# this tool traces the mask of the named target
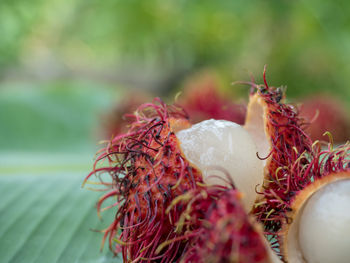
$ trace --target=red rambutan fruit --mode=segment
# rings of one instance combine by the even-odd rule
[[[94,174],[98,176],[107,193],[98,200],[97,208],[100,212],[102,203],[107,199],[115,198],[111,207],[118,206],[114,221],[104,232],[104,240],[108,238],[110,248],[117,253],[121,250],[124,262],[173,262],[183,250],[184,244],[181,240],[173,242],[166,249],[156,252],[157,247],[165,241],[176,239],[184,234],[175,230],[175,225],[183,208],[183,205],[175,205],[170,213],[166,214],[166,210],[176,196],[184,194],[188,191],[200,187],[196,184],[203,181],[201,172],[187,161],[182,152],[175,132],[190,125],[187,116],[183,110],[175,106],[168,106],[159,99],[155,99],[153,103],[142,104],[133,115],[128,116],[133,119],[128,131],[124,134],[119,135],[110,141],[97,157],[93,171],[86,177],[85,182]],[[112,178],[108,182],[101,178],[102,174],[107,174]],[[113,241],[117,242],[115,250],[113,248]]]
[[[184,94],[180,98],[178,103],[188,112],[191,118],[191,122],[196,123],[209,119],[226,120],[234,122],[241,125],[244,123],[246,111],[246,105],[242,104],[234,103],[232,96],[220,90],[218,82],[212,74],[206,74],[193,79],[186,84],[184,88]]]
[[[324,133],[328,131],[332,134],[335,143],[342,143],[349,139],[350,131],[350,120],[347,113],[346,108],[341,101],[331,96],[323,96],[314,97],[304,100],[301,106],[300,115],[306,119],[311,123],[307,129],[308,134],[309,133],[312,140],[325,140]]]
[[[264,71],[264,85],[259,85],[252,84],[253,87],[248,106],[247,117],[244,128],[249,132],[257,145],[259,158],[264,161],[264,180],[262,186],[257,190],[259,194],[251,213],[255,215],[256,219],[264,225],[266,233],[275,236],[282,226],[282,222],[285,218],[288,211],[290,202],[296,191],[299,191],[299,189],[312,179],[304,176],[303,170],[310,161],[310,155],[312,155],[312,142],[304,130],[305,126],[304,121],[299,115],[297,108],[295,106],[283,103],[285,96],[285,89],[281,88],[270,87],[267,85]]]
[[[186,207],[177,224],[178,229],[185,229],[186,236],[189,238],[189,243],[180,262],[187,263],[191,262],[204,263],[234,262],[241,263],[274,262],[280,262],[276,255],[272,252],[262,234],[260,226],[252,217],[248,216],[240,201],[241,194],[232,187],[225,187],[216,185],[212,185],[202,189],[195,189],[174,200],[174,204],[181,203]],[[172,209],[171,205],[168,210]]]
[[[121,101],[115,106],[106,114],[102,116],[102,134],[108,138],[110,138],[120,134],[128,131],[128,125],[133,120],[124,115],[134,112],[141,104],[145,103],[150,100],[150,96],[145,93],[139,92],[137,94],[132,92],[123,95],[123,100]]]

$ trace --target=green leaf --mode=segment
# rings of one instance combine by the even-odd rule
[[[115,258],[106,245],[101,253],[100,251],[102,233],[90,230],[94,229],[103,230],[113,219],[114,211],[108,211],[102,216],[105,220],[101,222],[96,215],[95,204],[101,193],[92,192],[80,187],[85,174],[76,172],[65,174],[57,173],[45,176],[39,175],[0,175],[0,262],[50,262],[99,262],[103,263],[114,262],[122,262],[121,256]]]

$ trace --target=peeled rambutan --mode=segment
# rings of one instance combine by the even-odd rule
[[[174,106],[168,106],[159,99],[155,99],[154,103],[142,104],[132,116],[133,120],[127,133],[119,135],[110,141],[104,149],[102,149],[96,160],[93,171],[86,177],[85,182],[94,174],[98,176],[107,193],[101,197],[97,205],[99,212],[103,202],[114,197],[115,199],[110,207],[118,206],[114,222],[105,230],[104,240],[108,237],[110,248],[117,252],[121,251],[125,262],[131,261],[136,262],[173,262],[182,250],[184,245],[182,241],[175,241],[165,249],[156,253],[157,246],[165,241],[175,239],[184,234],[175,230],[175,224],[178,220],[179,215],[184,207],[177,204],[170,213],[166,214],[166,209],[175,197],[198,187],[197,183],[203,182],[201,172],[187,161],[182,152],[175,132],[190,125],[186,115],[182,109]],[[102,179],[103,174],[107,174],[112,178],[108,181]],[[115,250],[113,248],[113,241],[117,242]]]
[[[349,251],[346,245],[350,242],[350,230],[349,226],[350,222],[349,206],[350,198],[350,145],[346,144],[333,149],[331,142],[327,149],[323,150],[319,147],[315,149],[315,156],[305,170],[303,176],[312,178],[312,180],[304,185],[300,191],[296,192],[290,204],[282,229],[279,234],[281,245],[281,254],[286,262],[347,262],[350,256]]]
[[[177,133],[185,156],[202,171],[206,183],[217,183],[214,178],[206,178],[214,167],[224,167],[237,187],[244,194],[243,201],[246,211],[251,211],[265,226],[265,230],[273,233],[279,230],[287,205],[281,204],[280,199],[288,203],[294,194],[293,190],[298,187],[298,180],[310,181],[310,178],[293,178],[294,174],[300,174],[303,168],[309,161],[309,157],[312,153],[312,141],[304,131],[304,120],[299,117],[297,108],[283,102],[285,97],[285,90],[281,88],[269,87],[265,81],[265,85],[256,85],[251,83],[253,88],[250,97],[245,125],[241,126],[232,122],[220,120],[207,120],[192,126]],[[295,160],[300,160],[298,167],[294,165]]]
[[[313,143],[305,132],[306,123],[295,106],[284,103],[285,92],[283,88],[268,87],[264,75],[264,85],[253,85],[244,127],[226,120],[206,120],[192,126],[184,110],[176,105],[168,106],[159,99],[155,99],[154,103],[143,104],[133,114],[128,115],[131,121],[127,131],[111,140],[98,156],[93,171],[87,176],[86,181],[95,173],[107,192],[97,203],[98,212],[105,200],[114,200],[109,207],[118,207],[115,219],[109,228],[105,230],[104,240],[108,238],[110,247],[117,253],[121,251],[125,262],[176,262],[182,259],[185,262],[271,262],[274,255],[266,256],[271,252],[266,247],[259,228],[245,213],[250,212],[263,226],[264,234],[275,239],[271,248],[278,249],[284,234],[294,215],[298,215],[295,204],[299,194],[313,184],[333,174],[347,171],[349,167],[346,161],[348,145],[334,151],[330,145],[328,150],[322,151],[319,143]],[[233,181],[242,195],[242,200],[238,201],[241,194],[231,188]],[[111,181],[102,180],[103,174],[110,175]],[[112,248],[115,241],[116,247]]]
[[[196,124],[187,129],[183,129],[177,133],[181,147],[185,156],[203,172],[204,181],[208,184],[223,184],[227,173],[236,186],[244,196],[242,201],[247,211],[250,210],[256,198],[255,186],[263,182],[263,162],[257,158],[256,154],[257,150],[253,140],[245,129],[241,126],[235,123],[223,120],[215,120],[211,119]],[[224,170],[217,169],[215,168],[224,168]]]
[[[332,175],[346,171],[349,167],[349,144],[333,150],[332,139],[327,150],[322,150],[321,143],[312,141],[305,132],[307,126],[304,118],[300,116],[298,110],[292,105],[284,104],[280,101],[284,96],[282,90],[268,87],[265,80],[265,86],[253,86],[257,88],[257,93],[253,93],[249,104],[245,128],[252,134],[252,138],[257,138],[256,143],[259,151],[265,154],[265,178],[257,200],[252,210],[257,219],[264,224],[265,232],[272,242],[272,247],[278,251],[281,243],[293,246],[298,240],[300,232],[305,230],[292,231],[295,235],[289,236],[286,229],[292,229],[290,223],[296,221],[298,213],[304,209],[302,205],[313,188],[324,180],[330,181],[337,177]],[[293,256],[284,248],[288,245],[283,245],[280,252],[284,260],[290,262],[318,262],[319,257],[312,257],[304,261],[300,261],[300,250],[294,250]],[[299,246],[311,243],[311,236]],[[317,232],[327,225],[317,225]],[[312,216],[308,220],[312,220],[316,216]],[[327,260],[323,262],[339,262]],[[320,244],[315,242],[316,246]],[[264,139],[264,135],[268,143]]]
[[[350,252],[348,246],[350,242],[350,212],[349,208],[350,198],[350,170],[347,172],[342,172],[328,175],[320,179],[316,180],[297,194],[292,204],[292,211],[288,213],[288,217],[291,219],[289,224],[285,224],[282,233],[282,243],[281,250],[283,257],[286,262],[305,262],[310,263],[317,262],[322,263],[331,262],[344,263],[349,262]]]
[[[180,262],[186,263],[193,262],[202,263],[207,262],[211,263],[228,262],[246,263],[269,262],[280,262],[276,255],[272,252],[262,234],[261,229],[257,222],[245,212],[245,210],[240,201],[241,195],[238,191],[230,187],[225,187],[216,185],[212,185],[202,189],[195,189],[174,200],[175,205],[178,202],[183,204],[186,208],[177,223],[178,229],[185,229],[185,235],[189,240],[183,256]]]
[[[94,174],[98,176],[107,193],[99,200],[97,206],[99,213],[102,205],[107,199],[116,198],[109,207],[119,206],[115,219],[105,233],[104,240],[108,237],[111,250],[114,239],[116,243],[115,253],[122,251],[124,261],[150,261],[171,262],[178,259],[182,252],[186,250],[188,236],[183,231],[179,231],[176,225],[184,209],[185,204],[179,203],[174,206],[173,199],[188,192],[204,190],[209,185],[214,185],[225,180],[228,174],[232,174],[221,187],[227,187],[232,180],[239,186],[245,196],[243,200],[246,211],[250,210],[255,198],[255,186],[262,182],[263,167],[261,162],[256,155],[257,150],[248,132],[240,125],[225,120],[210,120],[191,126],[184,111],[175,106],[167,106],[157,98],[154,103],[142,104],[132,116],[133,120],[127,133],[118,136],[111,140],[98,156],[93,171],[87,176],[86,181]],[[113,179],[107,182],[102,178],[102,174],[107,174]],[[170,245],[159,250],[159,245],[171,241]],[[171,204],[172,209],[169,214],[164,213]]]

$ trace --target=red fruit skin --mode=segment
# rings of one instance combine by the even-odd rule
[[[305,131],[308,125],[304,118],[299,114],[298,110],[295,106],[282,103],[282,99],[285,97],[284,92],[280,89],[272,87],[268,87],[265,81],[265,85],[260,86],[253,84],[253,95],[257,93],[266,102],[267,118],[265,124],[267,133],[271,135],[271,151],[267,159],[265,170],[265,178],[263,186],[255,205],[251,212],[260,222],[264,224],[265,232],[271,241],[271,246],[279,253],[279,249],[283,235],[282,228],[294,220],[290,216],[293,212],[293,204],[298,193],[313,182],[331,174],[348,171],[350,170],[350,144],[346,144],[333,149],[332,139],[327,149],[323,149],[322,144],[318,142],[313,142]],[[286,260],[285,255],[280,255]]]
[[[333,137],[335,143],[340,143],[344,142],[349,139],[350,131],[350,123],[346,108],[341,101],[331,96],[320,96],[322,95],[310,98],[304,101],[301,107],[300,115],[306,119],[310,122],[310,126],[307,130],[309,133],[312,140],[324,140],[327,138],[323,135],[327,131],[331,133]]]
[[[122,100],[113,108],[112,108],[110,112],[102,116],[102,122],[101,120],[102,130],[103,136],[109,138],[115,138],[113,137],[122,133],[126,133],[128,130],[128,125],[133,121],[124,115],[134,112],[141,104],[145,103],[150,100],[150,97],[146,94],[138,92],[139,93],[129,93],[124,95]]]
[[[265,113],[266,117],[265,124],[265,131],[270,137],[270,143],[271,147],[270,152],[266,158],[265,175],[263,186],[252,212],[256,216],[257,220],[263,223],[265,227],[265,231],[272,235],[279,231],[285,217],[285,213],[289,206],[289,202],[293,196],[295,191],[299,190],[299,185],[311,180],[302,176],[303,167],[309,163],[307,156],[312,152],[312,141],[304,131],[305,125],[304,121],[298,114],[297,108],[291,105],[283,103],[285,96],[285,92],[282,88],[268,87],[265,83],[265,86],[257,86],[257,90],[252,93],[251,96],[259,96],[263,101],[265,105]],[[294,165],[298,159],[299,165]]]
[[[246,106],[243,104],[235,104],[228,94],[224,94],[220,91],[219,86],[213,77],[209,75],[205,75],[204,77],[194,80],[185,86],[185,91],[182,99],[180,99],[179,104],[190,114],[192,123],[197,123],[201,121],[209,119],[226,120],[234,122],[242,125],[244,123],[246,111]]]
[[[125,262],[174,262],[178,257],[185,244],[181,241],[174,242],[160,253],[156,252],[157,246],[168,240],[183,236],[183,232],[175,232],[175,223],[183,209],[183,205],[176,205],[169,215],[164,212],[175,197],[181,195],[190,190],[198,188],[197,183],[202,181],[202,174],[186,160],[181,150],[172,125],[177,129],[188,125],[187,116],[180,108],[173,106],[168,106],[159,99],[155,99],[154,103],[142,104],[131,117],[134,121],[126,134],[119,135],[112,140],[97,158],[93,171],[87,176],[86,181],[93,174],[100,176],[100,173],[109,174],[112,179],[112,183],[105,183],[107,193],[100,199],[97,205],[98,211],[105,199],[115,198],[115,204],[110,207],[119,205],[115,218],[109,228],[105,230],[104,240],[108,237],[111,250],[114,239],[117,243],[115,253],[121,251]],[[105,165],[101,168],[96,168],[100,163]],[[104,161],[108,161],[107,166]]]
[[[241,194],[237,190],[218,186],[211,186],[204,189],[194,191],[190,204],[191,209],[186,216],[188,220],[185,224],[187,228],[187,232],[190,237],[189,245],[181,261],[183,263],[188,263],[193,262],[204,263],[208,262],[213,263],[225,262],[256,263],[269,262],[267,250],[263,241],[264,237],[259,233],[258,229],[251,219],[246,213],[240,201]]]

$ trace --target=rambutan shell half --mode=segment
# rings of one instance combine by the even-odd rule
[[[241,202],[242,194],[233,188],[216,185],[212,185],[202,189],[198,189],[186,193],[183,198],[178,197],[178,201],[183,202],[187,206],[180,218],[178,222],[178,227],[185,228],[188,236],[188,244],[183,257],[180,262],[185,263],[195,262],[202,263],[236,262],[239,263],[276,263],[281,262],[277,255],[273,252],[262,233],[262,227],[252,216],[247,214]]]
[[[167,105],[157,97],[153,102],[141,105],[130,117],[132,121],[127,132],[114,137],[98,154],[92,171],[85,179],[84,184],[89,183],[100,186],[98,190],[107,192],[99,200],[97,204],[98,213],[108,209],[116,209],[116,214],[108,228],[104,230],[103,244],[107,239],[110,249],[116,253],[122,253],[124,262],[174,262],[180,255],[185,245],[181,239],[185,233],[174,230],[174,225],[184,207],[176,206],[169,214],[164,212],[176,197],[193,189],[201,188],[203,184],[201,171],[189,163],[183,155],[175,132],[190,126],[187,114],[180,108],[174,105]],[[157,247],[165,241],[180,239],[171,243],[167,248],[156,253]],[[96,175],[96,181],[88,181],[92,175]],[[103,207],[107,199],[111,205]]]
[[[261,178],[261,186],[257,188],[256,201],[250,212],[255,215],[258,221],[263,223],[266,232],[273,235],[280,230],[281,225],[281,221],[284,217],[285,210],[294,193],[295,187],[300,184],[295,181],[300,179],[300,175],[304,166],[308,163],[307,157],[312,150],[312,142],[303,129],[304,122],[299,116],[297,108],[292,105],[284,103],[285,91],[283,88],[268,87],[265,81],[265,86],[256,86],[257,90],[251,93],[247,113],[246,121],[244,127],[249,133],[253,139],[258,150],[257,153],[258,157],[264,164],[264,169]],[[296,162],[301,165],[296,166]]]
[[[258,151],[257,152],[261,157],[265,157],[269,154],[271,146],[268,136],[269,132],[267,128],[267,117],[268,107],[266,103],[261,96],[260,97],[258,93],[254,93],[256,94],[250,96],[250,100],[249,101],[247,114],[245,123],[244,128],[250,134],[254,141]],[[266,163],[265,159],[263,163]]]
[[[350,191],[348,190],[350,185],[350,171],[346,172],[332,173],[320,179],[318,179],[306,187],[296,195],[292,203],[291,210],[287,215],[288,220],[284,225],[281,231],[281,253],[285,262],[295,263],[332,262],[342,263],[349,262],[350,254],[350,250],[347,248],[350,241],[350,222],[349,207]]]

